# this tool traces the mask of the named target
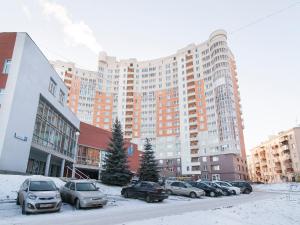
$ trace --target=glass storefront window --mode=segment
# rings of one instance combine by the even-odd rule
[[[75,151],[76,135],[75,137],[76,128],[66,120],[59,114],[57,112],[53,107],[49,105],[42,99],[40,99],[38,110],[36,117],[33,140],[34,142],[50,148],[70,157],[73,157]]]

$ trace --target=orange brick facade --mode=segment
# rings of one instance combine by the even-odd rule
[[[16,37],[16,33],[1,33],[0,36],[0,89],[4,89],[6,85],[7,79],[8,74],[4,74],[3,72],[5,60],[10,59],[12,58]]]

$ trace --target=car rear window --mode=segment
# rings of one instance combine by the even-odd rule
[[[30,182],[29,191],[55,191],[57,189],[54,183],[55,182],[47,181],[32,181]]]
[[[96,186],[92,183],[77,183],[76,186],[76,190],[79,191],[95,191],[97,190]]]

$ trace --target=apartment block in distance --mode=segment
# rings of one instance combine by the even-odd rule
[[[67,98],[68,90],[66,86],[49,62],[31,38],[25,33],[0,33],[0,146],[0,171],[5,172],[36,174],[40,174],[48,176],[63,176],[66,166],[72,166],[75,161],[76,147],[80,121],[67,105]]]
[[[272,136],[266,141],[251,150],[251,155],[248,161],[249,173],[251,180],[256,181],[268,182],[269,183],[285,181],[293,181],[300,180],[300,127],[295,127],[289,130],[281,132],[277,136]]]
[[[115,57],[109,56],[103,51],[99,55],[97,71],[90,71],[77,68],[73,63],[58,61],[51,62],[69,89],[67,103],[72,110],[82,121],[110,131],[115,118],[120,119],[124,129],[125,138],[135,143],[142,149],[146,137],[151,139],[161,171],[162,176],[176,176],[181,175],[194,176],[206,179],[247,179],[247,170],[243,131],[243,125],[238,82],[235,60],[233,55],[228,46],[226,32],[222,30],[217,30],[210,35],[208,40],[200,44],[191,44],[171,55],[151,60],[139,61],[135,58],[119,60]]]

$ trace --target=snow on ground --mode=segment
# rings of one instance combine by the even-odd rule
[[[104,194],[106,194],[109,201],[107,206],[101,209],[80,210],[76,210],[70,205],[64,203],[60,213],[42,214],[27,216],[22,215],[20,207],[15,204],[16,193],[23,181],[30,176],[10,175],[0,175],[0,225],[17,224],[39,224],[46,220],[50,224],[88,224],[100,222],[109,225],[113,224],[132,225],[181,225],[186,223],[190,225],[202,224],[209,225],[215,224],[228,225],[237,225],[241,224],[250,225],[259,224],[270,225],[300,225],[300,193],[295,191],[300,191],[300,184],[289,183],[261,185],[254,185],[254,192],[249,195],[245,195],[215,198],[192,199],[185,197],[175,196],[171,196],[162,203],[147,204],[143,201],[135,199],[125,199],[120,195],[121,187],[108,186],[97,182],[97,185]],[[65,183],[58,178],[51,178],[59,188]],[[136,220],[138,222],[127,222]],[[43,178],[43,176],[33,176]]]
[[[258,191],[262,191],[279,192],[300,192],[300,183],[276,183],[274,184],[263,184],[253,185],[254,190]]]
[[[34,178],[38,178],[45,179],[45,177],[36,175],[37,176],[33,176],[13,175],[8,175],[0,174],[0,202],[2,201],[11,200],[15,200],[17,195],[17,192],[22,184],[26,179],[31,177]],[[55,183],[57,187],[61,187],[65,182],[58,178],[53,178],[55,177],[51,178]]]
[[[218,224],[223,225],[255,225],[259,224],[270,225],[300,225],[300,196],[298,195],[288,198],[283,195],[268,199],[243,204],[232,207],[231,206],[212,209],[212,210],[194,212],[171,216],[161,217],[148,220],[140,220],[135,222],[123,223],[119,225],[180,225],[184,224],[195,225],[203,224],[208,225],[214,225]]]

